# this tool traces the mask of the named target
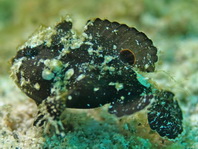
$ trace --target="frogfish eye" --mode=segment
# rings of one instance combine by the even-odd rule
[[[123,49],[120,51],[120,55],[119,55],[121,60],[125,63],[127,63],[131,65],[135,64],[135,56],[132,50],[128,49]]]

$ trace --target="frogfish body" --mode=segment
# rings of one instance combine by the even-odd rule
[[[109,113],[114,114],[119,117],[132,114],[143,109],[149,105],[148,120],[152,129],[157,131],[162,136],[166,136],[169,138],[176,138],[182,131],[182,115],[181,110],[176,100],[173,101],[174,94],[168,91],[158,90],[143,77],[139,72],[153,72],[155,69],[155,64],[158,60],[157,49],[149,38],[143,33],[138,31],[134,28],[129,27],[126,25],[99,19],[89,20],[82,35],[77,35],[72,28],[72,23],[70,18],[66,18],[53,27],[41,28],[23,45],[19,49],[16,55],[12,60],[12,76],[17,85],[24,93],[35,101],[39,105],[43,103],[45,104],[50,115],[55,118],[59,117],[62,111],[66,108],[75,108],[86,109],[99,107],[109,103]],[[171,123],[162,123],[158,126],[159,119],[154,119],[156,112],[161,112],[162,107],[161,100],[170,102],[169,108],[173,107],[177,109],[177,114],[171,113],[169,109],[164,109],[163,113],[169,113],[169,119],[171,119]],[[174,126],[176,123],[178,126],[173,136],[169,133]],[[169,95],[173,95],[171,98],[163,98]],[[160,129],[161,125],[169,129]]]

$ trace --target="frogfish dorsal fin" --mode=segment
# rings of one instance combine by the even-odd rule
[[[157,49],[153,44],[151,40],[143,33],[139,31],[132,27],[128,27],[128,26],[124,24],[120,24],[116,22],[111,22],[107,20],[102,20],[98,18],[94,20],[89,20],[86,25],[84,33],[87,35],[86,40],[90,41],[95,44],[99,44],[107,49],[117,50],[118,54],[121,50],[125,49],[129,49],[134,53],[135,59],[135,63],[134,67],[137,67],[140,71],[150,72],[154,71],[155,67],[156,66],[154,66],[158,59],[157,53]]]

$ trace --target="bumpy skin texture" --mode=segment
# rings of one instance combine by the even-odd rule
[[[35,122],[36,123],[45,116],[44,109],[53,117],[57,119],[65,108],[82,108],[82,109],[99,107],[110,102],[109,113],[114,114],[118,117],[135,113],[149,105],[152,99],[155,99],[153,87],[142,76],[137,73],[137,70],[147,72],[152,72],[155,68],[155,63],[158,59],[157,55],[157,51],[152,42],[145,34],[127,26],[119,23],[106,20],[97,19],[88,21],[85,27],[84,33],[78,37],[72,29],[72,21],[68,18],[58,23],[54,28],[47,28],[40,31],[31,38],[21,47],[12,61],[12,75],[18,87],[38,104],[41,107],[38,118]],[[150,123],[152,129],[154,129],[154,123]],[[155,128],[160,135],[161,131]],[[157,99],[161,97],[159,95]],[[41,105],[45,105],[45,108]]]

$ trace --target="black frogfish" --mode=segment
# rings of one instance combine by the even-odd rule
[[[158,90],[142,76],[138,72],[153,72],[155,69],[155,64],[158,60],[157,49],[149,38],[143,33],[132,27],[126,25],[99,19],[99,18],[88,21],[82,34],[78,35],[72,28],[72,20],[68,17],[52,27],[42,27],[27,40],[19,49],[16,55],[12,60],[11,75],[18,86],[24,93],[35,101],[37,105],[43,104],[46,105],[47,112],[56,120],[65,108],[74,108],[85,109],[94,108],[109,104],[109,113],[114,114],[119,117],[132,114],[148,107],[148,121],[151,129],[156,130],[161,136],[165,136],[171,139],[175,138],[183,131],[182,122],[182,113],[178,103],[174,99],[174,95],[171,91]]]

